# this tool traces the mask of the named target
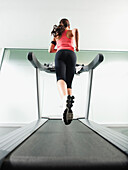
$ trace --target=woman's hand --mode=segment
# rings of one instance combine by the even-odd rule
[[[79,51],[78,47],[75,47],[76,51],[78,52]]]

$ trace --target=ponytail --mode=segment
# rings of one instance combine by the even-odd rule
[[[53,31],[52,29],[51,35],[55,36],[53,37],[61,36],[64,31],[65,31],[66,27],[69,27],[70,25],[69,21],[67,20],[69,19],[64,18],[60,20],[59,25],[60,26],[54,25],[53,27]]]
[[[59,26],[55,25],[53,27],[53,31],[52,29],[51,35],[55,36],[53,37],[61,36],[62,34],[65,30],[65,26],[60,24]]]

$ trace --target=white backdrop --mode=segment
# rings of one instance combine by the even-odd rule
[[[103,50],[128,51],[128,0],[70,0],[64,0],[66,1],[58,0],[16,0],[0,0],[0,48],[4,47],[25,48],[38,48],[47,49],[51,40],[50,32],[54,24],[58,24],[59,20],[64,17],[68,18],[71,23],[71,28],[78,27],[80,34],[80,49],[89,50]],[[91,119],[101,123],[128,123],[127,114],[127,97],[128,95],[126,91],[128,83],[127,81],[128,73],[127,68],[127,64],[124,60],[123,64],[119,63],[110,63],[109,67],[110,72],[108,72],[108,66],[101,65],[100,68],[107,71],[100,72],[97,68],[96,75],[100,77],[97,82],[94,77],[95,84],[93,86],[91,108],[91,113],[90,117]],[[36,118],[28,114],[28,118],[26,121],[26,116],[21,115],[20,121],[23,122],[32,120]],[[75,92],[81,84],[76,84],[77,78],[74,82],[74,86]],[[74,109],[79,111],[79,102],[76,102]],[[97,90],[101,88],[101,84],[103,88],[104,86],[102,93],[99,94]],[[81,112],[82,116],[85,108],[82,102]],[[76,116],[80,116],[78,112],[76,112]],[[106,114],[103,114],[104,110]],[[101,105],[101,100],[102,102],[102,108]],[[45,87],[48,85],[46,83]]]
[[[51,38],[50,33],[53,25],[58,23],[61,18],[65,17],[69,19],[71,23],[71,28],[78,27],[80,34],[80,49],[88,50],[92,50],[96,49],[101,50],[128,50],[128,0],[66,0],[30,0],[0,0],[0,47],[11,47],[34,48],[38,48],[47,49]]]

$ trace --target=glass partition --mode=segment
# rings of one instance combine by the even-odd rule
[[[127,103],[128,93],[127,86],[128,88],[128,52],[101,51],[80,51],[77,55],[77,63],[82,64],[87,64],[95,58],[98,53],[102,53],[104,56],[104,60],[94,71],[92,86],[92,93],[90,107],[89,119],[98,123],[103,124],[107,126],[117,126],[128,125],[128,107]],[[34,53],[38,60],[42,63],[54,63],[55,54],[48,53],[48,50],[38,49],[6,49],[5,51],[0,77],[0,101],[1,105],[0,109],[1,117],[0,122],[10,123],[27,123],[37,119],[38,118],[37,107],[36,84],[36,73],[35,69],[27,59],[27,55],[30,51]],[[41,100],[41,112],[43,117],[62,118],[61,112],[62,106],[61,108],[60,96],[59,96],[56,84],[56,78],[55,74],[51,74],[44,72],[40,72],[40,78]],[[88,81],[88,73],[83,73],[79,75],[80,76],[75,75],[73,83],[73,93],[75,97],[75,103],[73,109],[74,114],[74,118],[83,117],[85,116],[85,112],[86,96]]]
[[[1,48],[0,49],[0,67],[1,65],[3,54],[3,50],[5,49]]]
[[[35,88],[36,90],[35,77],[35,72],[34,68],[32,68],[26,57],[28,52],[27,50],[7,49],[6,48],[5,52],[1,70],[0,79],[0,101],[1,105],[0,110],[1,115],[2,115],[0,119],[0,123],[27,123],[37,119],[36,110],[36,93]]]

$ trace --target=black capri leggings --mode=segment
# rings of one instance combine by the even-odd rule
[[[61,79],[65,81],[67,85],[67,88],[72,88],[72,82],[75,72],[76,60],[76,56],[75,52],[74,52],[70,50],[67,50],[63,49],[65,50],[60,50],[56,53],[55,58],[55,66],[57,81]]]

